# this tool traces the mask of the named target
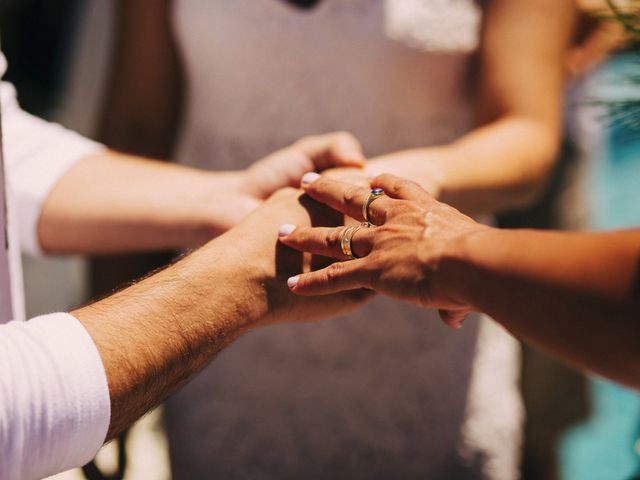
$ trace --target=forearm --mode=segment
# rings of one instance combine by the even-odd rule
[[[289,219],[309,226],[314,207],[302,200],[296,190],[283,189],[266,201],[263,206],[229,232],[210,242],[181,261],[117,294],[71,313],[84,324],[100,352],[108,379],[112,408],[109,438],[116,434],[166,397],[206,364],[218,351],[242,333],[255,326],[290,321],[311,321],[346,312],[363,302],[369,296],[361,291],[328,297],[300,300],[288,291],[285,279],[302,269],[302,255],[277,243],[278,225]]]
[[[576,366],[591,370],[627,384],[640,388],[640,349],[637,342],[640,336],[640,231],[599,234],[570,234],[547,232],[486,229],[464,241],[465,255],[455,281],[464,298],[473,308],[487,313],[514,333]]]
[[[251,281],[260,276],[260,266],[255,264],[244,267],[234,246],[237,242],[223,237],[202,248],[180,262],[109,298],[72,312],[84,325],[98,347],[107,375],[111,400],[111,419],[107,439],[112,438],[164,399],[208,363],[216,353],[261,318],[267,309],[266,295],[259,282]]]
[[[435,159],[436,164],[442,173],[442,179],[440,195],[441,200],[469,213],[493,213],[527,206],[537,199],[543,190],[559,150],[559,131],[554,126],[523,117],[509,116],[503,119],[477,129],[449,146],[447,156]]]
[[[258,203],[236,193],[241,178],[239,173],[211,173],[107,151],[80,161],[69,170],[56,185],[44,204],[38,225],[38,237],[43,250],[52,253],[106,253],[155,250],[199,245],[226,230],[236,222],[238,217],[249,212]]]
[[[468,213],[481,213],[494,212],[526,206],[536,199],[543,189],[559,148],[559,133],[556,127],[524,117],[509,116],[474,130],[454,143],[441,147],[417,149],[394,153],[373,159],[369,167],[373,173],[390,173],[417,181],[422,187],[441,200]]]
[[[405,169],[398,163],[388,162],[386,171],[408,178],[419,179],[424,188],[448,203],[470,213],[494,212],[528,205],[542,189],[558,150],[562,120],[562,100],[564,96],[564,65],[567,49],[572,35],[575,6],[571,0],[490,0],[485,3],[478,67],[474,80],[477,128],[454,143],[440,148],[415,150],[415,165]]]

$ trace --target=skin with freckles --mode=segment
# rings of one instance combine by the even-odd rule
[[[450,326],[458,329],[469,311],[485,312],[515,334],[577,367],[589,370],[636,388],[640,388],[640,351],[637,340],[640,336],[640,230],[588,234],[525,230],[502,230],[480,225],[454,208],[437,201],[415,183],[389,175],[384,175],[371,180],[371,187],[384,189],[387,194],[371,203],[368,216],[377,227],[359,230],[352,239],[352,251],[360,258],[333,264],[323,269],[294,276],[287,281],[290,290],[301,296],[324,295],[363,287],[422,306],[439,308],[442,319]],[[370,193],[370,189],[313,174],[303,176],[303,188],[309,196],[349,216],[362,220],[361,206]],[[292,248],[346,261],[340,241],[344,227],[314,228],[286,224],[279,227],[280,241]]]

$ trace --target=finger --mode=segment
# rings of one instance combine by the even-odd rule
[[[342,250],[341,242],[345,227],[337,227],[333,228],[319,227],[315,228],[307,227],[296,227],[290,224],[285,224],[280,226],[279,233],[279,238],[282,243],[292,248],[300,251],[342,260],[347,259]],[[359,228],[353,235],[351,241],[351,249],[353,254],[359,258],[366,256],[371,252],[374,235],[374,229],[368,228]]]
[[[308,173],[303,176],[302,183],[302,187],[308,195],[315,200],[358,220],[363,221],[362,208],[372,190],[368,188],[334,179],[327,178],[314,173]],[[381,196],[371,202],[368,209],[369,221],[374,224],[381,225],[385,223],[386,217],[386,211],[390,208],[393,201],[389,197]]]
[[[354,168],[335,168],[327,170],[322,173],[326,177],[342,181],[348,183],[362,186],[368,189],[370,188],[370,178],[366,175],[365,170],[358,168]]]
[[[303,296],[308,296],[325,295],[339,292],[359,289],[363,288],[367,289],[371,289],[371,275],[368,268],[366,259],[358,259],[353,261],[343,262],[337,262],[321,270],[302,274],[289,278],[287,284],[291,291],[296,294]]]
[[[365,160],[360,143],[353,135],[347,132],[334,132],[326,134],[308,137],[304,138],[297,142],[297,146],[306,154],[311,158],[317,170],[322,170],[333,167],[363,167]]]
[[[450,327],[456,329],[460,329],[463,325],[464,321],[470,312],[467,310],[455,310],[439,309],[439,315],[442,321]]]
[[[374,178],[371,182],[372,188],[382,188],[388,196],[392,198],[419,201],[435,201],[431,195],[418,184],[412,181],[389,174],[384,174]]]

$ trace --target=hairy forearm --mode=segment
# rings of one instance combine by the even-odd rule
[[[164,399],[208,363],[216,353],[260,319],[267,309],[266,293],[258,280],[261,274],[260,263],[244,267],[236,248],[237,240],[224,236],[202,248],[180,262],[106,299],[71,313],[84,324],[97,346],[104,364],[108,380],[112,407],[108,439],[112,438]]]
[[[248,198],[232,194],[240,179],[237,173],[211,173],[108,151],[81,161],[62,177],[44,204],[38,227],[38,237],[43,250],[52,253],[88,253],[95,254],[166,249],[199,245],[226,230],[236,222],[240,211],[244,215],[257,205]]]
[[[640,337],[640,231],[634,231],[600,234],[572,234],[548,232],[485,229],[465,241],[463,262],[459,264],[455,280],[466,301],[476,309],[487,313],[515,334],[579,367],[591,370],[632,386],[640,387],[640,349],[637,342]]]
[[[281,322],[318,320],[349,311],[370,297],[366,292],[358,291],[335,296],[304,299],[291,295],[285,279],[303,269],[303,256],[277,243],[278,226],[289,219],[304,225],[330,219],[294,189],[281,189],[237,226],[177,263],[104,300],[72,312],[86,327],[96,344],[106,370],[112,405],[112,413],[109,434],[110,438],[158,403],[204,366],[222,348],[239,335],[253,327]]]

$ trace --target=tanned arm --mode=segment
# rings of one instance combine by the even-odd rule
[[[309,321],[342,313],[360,304],[368,295],[361,292],[316,299],[302,299],[289,293],[285,284],[286,277],[301,268],[301,255],[277,244],[277,227],[286,218],[294,218],[304,224],[310,224],[309,214],[301,205],[298,192],[289,189],[280,191],[236,228],[206,245],[183,260],[111,297],[72,312],[85,326],[96,344],[106,370],[111,400],[111,418],[108,439],[112,438],[146,412],[160,402],[202,368],[227,344],[251,328],[276,322]]]
[[[475,309],[485,312],[516,335],[582,369],[588,369],[636,388],[640,388],[640,230],[593,234],[487,229],[469,237],[465,243],[464,266],[456,277],[465,298]]]
[[[572,0],[490,0],[485,4],[479,59],[479,75],[471,81],[478,87],[477,128],[454,143],[440,147],[416,149],[393,153],[372,160],[369,165],[373,173],[391,173],[416,180],[432,194],[464,211],[473,213],[494,212],[528,205],[537,198],[553,165],[559,148],[566,55],[573,31],[574,7]]]

